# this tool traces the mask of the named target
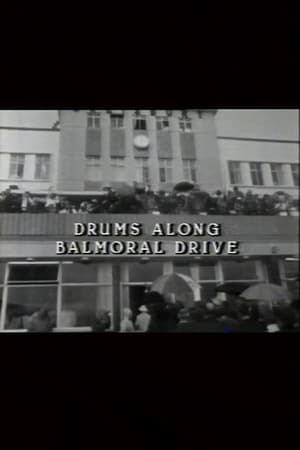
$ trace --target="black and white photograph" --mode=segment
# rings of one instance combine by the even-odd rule
[[[295,109],[282,109],[74,110],[0,110],[0,332],[9,333],[284,333],[299,332],[299,112]]]

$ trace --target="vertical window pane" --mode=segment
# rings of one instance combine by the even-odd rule
[[[163,274],[163,263],[157,262],[150,262],[146,264],[142,264],[138,262],[129,263],[129,278],[130,282],[153,282],[157,278]]]
[[[216,278],[215,264],[207,265],[201,265],[203,264],[199,265],[199,280],[215,280]]]
[[[250,163],[250,167],[252,182],[253,185],[263,185],[263,180],[261,168],[261,164],[259,163]]]
[[[233,184],[242,184],[241,181],[241,175],[240,162],[229,162],[229,167],[230,183]]]
[[[56,326],[57,300],[57,286],[13,287],[12,286],[8,288],[8,294],[6,314],[5,329],[28,329],[30,326],[30,322],[33,314],[36,313],[42,309],[47,309],[52,326]],[[48,326],[47,322],[50,323],[45,319],[38,322],[38,326],[42,329],[34,331],[51,331],[43,329],[43,328]]]
[[[112,312],[112,286],[75,286],[73,287],[62,287],[62,310],[60,316],[60,320],[59,327],[88,327],[93,326],[97,310],[101,309],[105,309]]]
[[[211,300],[215,297],[216,297],[216,292],[217,284],[215,283],[201,283],[200,281],[201,293],[201,300],[207,302]]]
[[[165,168],[162,168],[161,166],[160,171],[160,181],[162,182],[166,182],[166,175]]]
[[[4,263],[0,263],[0,285],[4,282],[5,270],[6,264]]]
[[[188,262],[185,263],[181,262],[174,262],[174,272],[189,276],[190,278],[191,276],[191,271],[190,266]]]
[[[36,155],[35,177],[37,179],[43,179],[45,180],[49,178],[50,160],[50,155]]]
[[[15,178],[23,178],[24,170],[25,155],[21,154],[11,154],[10,157],[10,161],[9,176]]]
[[[297,164],[293,164],[291,165],[293,181],[295,186],[299,186],[299,165]]]
[[[62,264],[62,283],[74,282],[72,283],[79,282],[97,282],[97,275],[98,265],[97,263],[93,263],[86,265],[76,263],[72,264]]]
[[[230,261],[223,261],[222,264],[224,278],[227,282],[227,280],[254,280],[258,278],[256,271],[256,266],[255,261],[246,261],[242,262]]]
[[[284,261],[284,266],[285,274],[286,278],[295,278],[299,273],[299,261]]]

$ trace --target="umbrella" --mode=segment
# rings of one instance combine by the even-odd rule
[[[269,303],[273,306],[277,306],[283,304],[290,304],[291,300],[289,292],[281,286],[275,284],[267,283],[259,283],[250,287],[244,291],[241,295],[241,297],[247,300],[251,300],[262,301]]]
[[[174,190],[178,192],[184,192],[192,190],[194,188],[194,184],[190,182],[186,181],[185,181],[177,183],[174,187]]]
[[[198,284],[193,280],[189,277],[185,275],[177,273],[167,275],[163,275],[154,281],[151,287],[151,291],[155,291],[163,295],[170,294],[174,294],[176,302],[182,302],[184,306],[189,307],[193,305],[195,301],[196,302],[200,300],[200,288]]]
[[[216,292],[223,292],[229,294],[235,295],[239,295],[245,291],[250,285],[249,283],[239,282],[228,282],[222,284],[216,288]]]

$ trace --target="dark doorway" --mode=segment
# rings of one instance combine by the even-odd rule
[[[147,290],[147,286],[140,285],[138,286],[130,286],[130,309],[131,309],[133,313],[133,317],[134,321],[136,317],[137,316],[139,307],[144,304],[144,297],[145,293]]]

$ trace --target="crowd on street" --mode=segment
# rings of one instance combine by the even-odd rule
[[[155,192],[148,188],[136,188],[131,192],[117,191],[111,188],[106,188],[98,195],[90,198],[85,195],[69,196],[64,196],[51,192],[43,196],[28,192],[21,194],[10,189],[0,192],[0,212],[9,213],[34,213],[85,214],[89,213],[136,214],[190,214],[213,215],[268,215],[299,216],[299,199],[295,199],[283,191],[279,191],[272,195],[268,194],[260,195],[254,193],[250,190],[244,193],[237,187],[230,191],[224,192],[218,190],[212,195],[199,189],[192,189],[181,192],[174,190],[170,192],[162,191]]]
[[[226,300],[216,297],[208,301],[194,302],[193,306],[187,307],[179,302],[169,302],[167,297],[155,291],[146,292],[143,303],[135,313],[129,308],[123,309],[119,329],[121,333],[229,333],[239,333],[244,332],[253,333],[276,332],[299,332],[299,292],[295,293],[292,302],[273,305],[266,301],[250,302],[237,295],[227,295]],[[10,330],[25,329],[31,332],[52,332],[56,327],[56,311],[43,308],[26,317],[11,311],[7,312],[5,329]],[[112,316],[110,311],[100,309],[96,312],[94,320],[90,327],[90,331],[101,333],[113,331]]]

